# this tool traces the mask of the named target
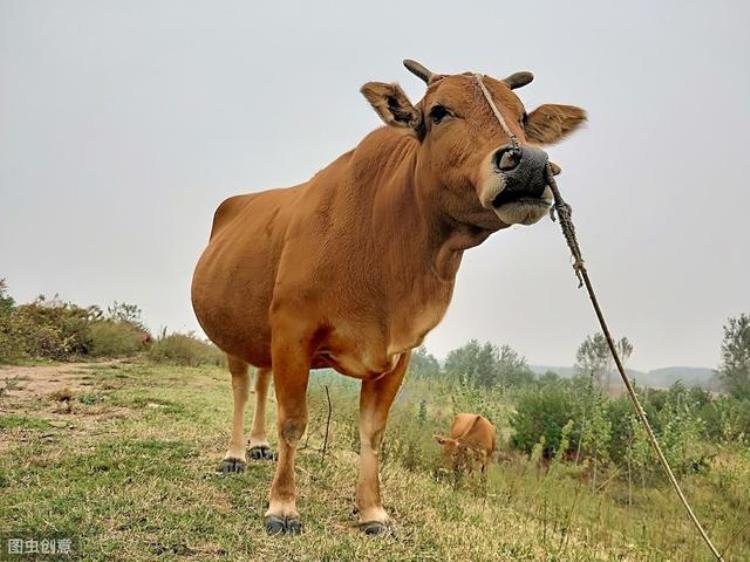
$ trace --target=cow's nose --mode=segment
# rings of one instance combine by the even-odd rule
[[[499,171],[506,172],[512,170],[517,167],[521,160],[521,154],[520,150],[516,149],[509,145],[505,145],[497,150],[494,156],[494,162],[496,167]]]
[[[548,156],[543,150],[526,145],[522,145],[515,149],[510,145],[506,145],[499,148],[495,153],[493,158],[497,172],[503,175],[505,181],[504,198],[530,196],[540,198],[546,186],[546,168],[548,160]]]

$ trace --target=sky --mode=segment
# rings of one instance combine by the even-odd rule
[[[214,208],[227,196],[303,182],[381,124],[358,90],[367,81],[399,82],[415,103],[423,95],[424,85],[401,66],[401,59],[414,58],[440,74],[476,70],[499,78],[518,70],[531,70],[537,79],[518,92],[529,110],[542,103],[570,103],[588,110],[588,126],[547,152],[564,170],[557,183],[571,205],[587,266],[615,336],[627,336],[635,346],[631,367],[645,370],[673,365],[717,367],[723,326],[727,317],[750,311],[750,247],[747,136],[750,129],[750,4],[744,1],[584,2],[326,2],[52,1],[0,0],[0,271],[17,301],[25,302],[42,293],[83,304],[138,303],[151,330],[198,330],[188,297],[192,270],[207,240]],[[472,337],[512,346],[534,364],[572,365],[578,344],[598,328],[586,294],[578,289],[559,227],[546,218],[536,225],[503,230],[465,254],[449,313],[425,343],[440,358]]]

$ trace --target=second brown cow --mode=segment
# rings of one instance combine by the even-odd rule
[[[467,469],[470,473],[477,465],[483,473],[491,459],[492,455],[496,449],[496,429],[487,419],[478,414],[460,413],[454,417],[449,437],[435,436],[436,441],[442,446],[444,456],[454,470]]]

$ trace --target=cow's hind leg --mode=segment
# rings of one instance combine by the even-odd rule
[[[300,335],[293,321],[279,329],[272,341],[272,357],[274,386],[277,402],[277,424],[279,436],[278,447],[278,461],[270,495],[269,507],[266,513],[265,524],[267,533],[273,535],[286,533],[296,534],[301,531],[301,525],[296,505],[296,498],[294,468],[296,448],[306,428],[307,422],[306,395],[310,368],[309,344],[304,335]]]
[[[248,364],[241,360],[227,355],[228,367],[232,377],[233,405],[232,430],[228,449],[219,469],[225,474],[243,472],[246,466],[245,444],[243,435],[244,411],[248,396]]]
[[[258,369],[256,373],[255,390],[255,408],[253,414],[252,427],[250,435],[250,447],[248,453],[251,460],[273,460],[273,454],[269,446],[266,433],[266,407],[271,373],[271,369]]]
[[[378,462],[379,449],[382,441],[390,408],[400,387],[408,366],[410,352],[403,354],[396,366],[392,371],[373,381],[363,381],[360,400],[360,439],[361,443],[360,460],[360,472],[357,493],[360,527],[367,535],[376,535],[388,529],[389,518],[383,506],[380,490]]]

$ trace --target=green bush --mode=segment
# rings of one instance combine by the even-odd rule
[[[511,440],[511,446],[524,451],[530,453],[536,444],[544,437],[543,455],[548,458],[552,457],[559,448],[562,436],[562,430],[569,420],[576,419],[579,408],[579,403],[570,385],[556,384],[546,384],[538,387],[529,387],[519,395],[516,411],[511,417],[511,425],[514,430]],[[570,438],[568,446],[573,447],[574,440]]]
[[[633,442],[639,438],[642,428],[640,420],[636,415],[634,407],[628,395],[624,394],[618,398],[607,401],[606,405],[607,417],[611,426],[611,438],[609,446],[609,457],[622,467],[626,464],[628,455],[632,455]],[[657,434],[661,431],[663,417],[659,416],[655,401],[648,399],[647,392],[640,388],[636,388],[637,394],[652,428]],[[666,401],[661,399],[657,400],[663,408]],[[663,392],[659,396],[667,396]]]
[[[49,300],[41,296],[31,303],[19,305],[8,295],[5,283],[0,278],[0,363],[7,363],[27,359],[44,359],[62,361],[86,356],[113,357],[132,354],[140,349],[150,340],[150,336],[140,321],[140,311],[137,306],[116,302],[104,312],[96,306],[86,308],[54,298]]]
[[[63,303],[56,299],[48,301],[43,297],[39,297],[33,303],[17,306],[4,314],[0,329],[3,333],[4,360],[15,360],[23,358],[33,358],[57,360],[65,360],[71,356],[87,354],[88,348],[88,330],[89,314],[88,310],[69,303]]]
[[[699,414],[705,425],[705,431],[706,437],[714,441],[739,442],[750,440],[750,399],[739,400],[725,395],[716,399],[702,406]]]
[[[0,364],[14,362],[21,358],[23,354],[21,353],[13,334],[10,314],[4,314],[0,310]]]
[[[149,339],[148,333],[134,325],[127,322],[117,322],[109,320],[99,320],[91,323],[89,330],[89,355],[96,357],[115,357],[132,355],[145,347]]]
[[[225,358],[223,353],[213,345],[199,339],[192,333],[186,334],[173,333],[169,335],[164,334],[150,346],[148,356],[153,362],[166,363],[185,366],[220,365],[224,364]]]

